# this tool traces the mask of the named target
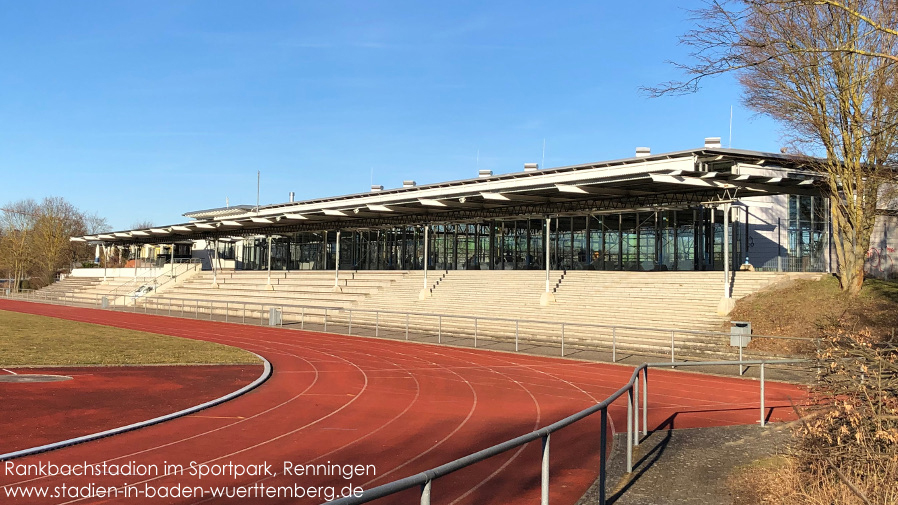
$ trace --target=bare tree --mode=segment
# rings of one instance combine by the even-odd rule
[[[22,283],[34,262],[31,237],[34,226],[37,205],[35,201],[29,199],[9,204],[0,210],[0,268],[7,272],[7,276],[12,280],[11,288],[15,291],[19,291]]]
[[[74,257],[74,250],[69,239],[73,236],[85,234],[84,216],[75,206],[60,197],[50,197],[44,199],[38,207],[34,222],[33,237],[33,248],[35,252],[35,259],[40,262],[40,267],[37,273],[44,285],[50,284],[60,269],[67,269]]]
[[[697,28],[686,33],[680,40],[692,49],[690,63],[674,63],[689,76],[685,81],[672,81],[647,90],[654,96],[694,92],[704,78],[734,72],[742,86],[747,106],[782,123],[788,140],[803,155],[808,166],[830,175],[821,189],[831,202],[834,241],[842,289],[856,295],[863,284],[864,268],[879,199],[893,197],[885,193],[896,180],[895,156],[898,145],[898,86],[895,79],[898,68],[898,2],[890,0],[711,0],[697,13]]]
[[[95,213],[81,215],[83,218],[84,233],[88,235],[94,235],[105,231],[109,231],[110,227],[107,220],[105,218],[101,217]]]
[[[78,255],[85,257],[89,254],[88,246],[70,243],[70,237],[98,232],[109,228],[106,220],[94,214],[86,215],[61,197],[49,197],[38,203],[33,200],[26,200],[10,204],[0,209],[0,272],[4,272],[13,280],[11,288],[20,290],[23,280],[29,278],[34,287],[51,283],[58,272],[68,269],[73,259]]]
[[[148,229],[154,227],[154,222],[147,220],[142,220],[136,221],[131,225],[131,230]]]

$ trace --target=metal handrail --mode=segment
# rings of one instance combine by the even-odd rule
[[[190,270],[190,265],[194,265],[194,270],[199,263],[189,262],[176,263],[176,268],[180,268],[181,265],[187,265],[183,273],[176,273],[173,278],[170,271],[165,271],[153,277],[149,276],[137,277],[132,277],[133,281],[115,287],[112,291],[95,296],[103,296],[115,298],[122,296],[128,296],[137,290],[140,286],[152,283],[154,286],[154,291],[159,287],[166,284],[178,276],[185,274]],[[169,280],[159,283],[158,279],[169,276]],[[161,269],[166,270],[163,266]]]
[[[166,297],[165,300],[211,303],[234,303],[269,307],[298,308],[326,310],[333,312],[351,312],[417,316],[486,321],[515,322],[533,324],[559,325],[611,329],[660,332],[675,332],[679,334],[689,334],[709,336],[721,336],[730,337],[731,333],[716,331],[708,331],[671,328],[645,327],[618,325],[610,325],[597,323],[563,322],[544,320],[513,318],[507,318],[491,316],[473,316],[461,314],[435,313],[371,309],[348,308],[336,306],[288,304],[274,303],[248,302],[233,300],[214,300],[194,298],[182,298]],[[820,339],[806,337],[793,337],[766,335],[751,335],[752,338],[766,338],[811,341],[816,341]],[[144,300],[151,300],[154,298],[148,298]]]
[[[287,304],[203,299],[197,298],[147,297],[139,300],[146,311],[150,305],[156,310],[165,310],[164,301],[168,301],[169,316],[179,305],[182,313],[186,313],[186,308],[193,308],[195,317],[199,317],[200,308],[208,309],[210,320],[215,309],[225,310],[225,320],[229,322],[227,312],[241,306],[245,314],[240,322],[246,322],[246,309],[263,311],[268,308],[291,309],[292,313],[301,317],[301,326],[304,330],[306,315],[324,316],[324,331],[328,331],[328,316],[332,323],[334,314],[346,314],[348,321],[348,334],[352,335],[352,325],[361,326],[357,319],[353,323],[353,313],[367,314],[374,317],[375,336],[379,336],[381,326],[392,327],[381,323],[381,315],[401,316],[405,322],[406,340],[409,334],[410,317],[438,319],[437,334],[438,342],[442,343],[443,319],[473,321],[473,345],[477,346],[481,322],[500,322],[513,324],[515,328],[514,337],[515,351],[519,350],[519,328],[521,324],[527,324],[560,327],[561,356],[565,356],[565,332],[572,328],[605,329],[611,332],[612,362],[617,362],[619,330],[642,333],[641,338],[654,342],[655,350],[666,349],[672,363],[676,361],[677,335],[682,334],[722,338],[732,336],[724,332],[598,324],[598,323],[564,322],[542,320],[448,314],[371,309],[347,308],[334,306]],[[85,303],[101,306],[102,295],[80,296],[73,294],[63,298],[64,302]],[[762,335],[751,335],[756,339],[780,339],[812,342],[819,345],[819,339]],[[308,314],[307,311],[321,311],[317,314]],[[743,352],[740,346],[739,351],[740,362]]]
[[[175,258],[174,261],[175,264],[202,264],[202,258],[196,258],[190,257],[192,258]]]
[[[542,439],[541,478],[541,505],[549,505],[549,458],[550,434],[571,425],[597,412],[601,412],[599,477],[598,488],[600,505],[606,504],[606,470],[608,449],[607,430],[607,408],[627,392],[627,473],[633,473],[633,450],[648,433],[647,413],[648,409],[648,367],[669,367],[672,363],[643,363],[635,368],[628,382],[614,393],[599,403],[542,428],[457,459],[429,470],[363,491],[360,495],[344,497],[327,502],[328,505],[358,505],[417,487],[421,489],[421,505],[431,505],[432,481],[538,439]],[[760,383],[761,426],[765,426],[765,379],[763,373],[765,365],[772,364],[803,363],[810,360],[750,360],[740,364],[759,364],[762,371]],[[697,366],[732,365],[740,363],[735,361],[715,361],[711,362],[675,362],[674,366]],[[640,430],[639,404],[640,400],[640,376],[642,380],[642,425]]]
[[[191,270],[191,266],[195,272],[199,266],[201,268],[201,261],[194,262],[189,262],[175,263],[176,266],[169,272],[164,272],[153,279],[154,291],[158,291],[159,288],[171,282],[176,280],[179,276],[187,274]],[[181,265],[185,265],[184,271],[179,274],[178,270]],[[157,282],[157,280],[166,276],[168,279],[162,282]]]
[[[605,490],[608,447],[607,431],[608,425],[608,407],[627,392],[627,437],[626,468],[628,473],[632,472],[634,447],[638,446],[641,440],[648,435],[648,368],[659,367],[704,366],[739,366],[741,370],[744,365],[760,365],[760,425],[766,426],[765,377],[765,366],[773,364],[790,364],[811,362],[806,359],[740,360],[693,362],[674,361],[668,362],[644,363],[636,367],[627,383],[606,399],[590,407],[542,428],[482,450],[426,471],[363,491],[361,495],[345,497],[329,502],[330,505],[350,505],[361,504],[418,486],[421,488],[421,505],[430,505],[431,485],[433,480],[535,440],[542,439],[541,493],[541,504],[548,505],[549,489],[549,451],[551,434],[597,412],[601,412],[599,480],[599,503],[604,505],[606,501]],[[326,327],[327,310],[351,310],[324,306],[299,306],[250,303],[262,307],[278,308],[291,307],[324,309]],[[379,316],[380,312],[404,315],[415,314],[393,311],[370,311]],[[195,301],[198,317],[200,299],[177,299],[177,301]],[[523,321],[505,318],[478,318],[503,321]],[[640,428],[639,403],[643,403]],[[210,317],[214,307],[210,302]],[[605,325],[589,325],[592,326],[609,327]],[[155,303],[159,299],[149,298]],[[464,316],[476,320],[475,316]],[[640,398],[640,376],[642,385]]]
[[[600,443],[600,467],[599,504],[605,504],[605,486],[607,455],[607,408],[624,393],[628,393],[628,412],[631,417],[634,399],[633,390],[641,372],[647,370],[647,364],[637,366],[626,384],[607,398],[599,403],[542,428],[471,454],[426,471],[363,491],[361,496],[350,496],[327,502],[331,505],[357,505],[419,486],[421,487],[421,505],[430,505],[431,485],[433,480],[523,445],[538,439],[543,439],[542,462],[541,503],[548,505],[548,473],[549,443],[551,434],[597,412],[601,412]]]

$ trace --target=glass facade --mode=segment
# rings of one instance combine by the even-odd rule
[[[787,263],[784,268],[789,271],[826,271],[827,251],[829,246],[828,237],[830,212],[828,199],[809,196],[789,195],[789,209],[787,251]]]
[[[656,271],[679,270],[723,270],[723,246],[722,211],[701,207],[686,209],[552,217],[548,223],[548,259],[551,269]],[[427,265],[429,269],[444,270],[541,270],[545,268],[547,223],[545,218],[482,221],[477,223],[430,224]],[[409,270],[424,269],[424,227],[419,225],[359,230],[342,230],[340,236],[340,268],[368,270]],[[282,234],[271,239],[271,268],[275,270],[326,270],[335,268],[337,240],[336,231]],[[267,268],[268,238],[245,239],[238,268],[261,270]],[[739,265],[742,250],[740,223],[730,223],[732,265]]]

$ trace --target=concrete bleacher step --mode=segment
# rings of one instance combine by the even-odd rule
[[[96,278],[88,277],[74,277],[70,276],[37,290],[37,296],[50,300],[58,300],[66,298],[71,298],[76,295],[74,294],[100,284],[101,281]]]
[[[271,305],[299,305],[344,307],[389,288],[391,284],[405,277],[408,272],[402,271],[380,272],[342,272],[338,280],[333,272],[311,271],[257,271],[234,271],[213,274],[205,272],[157,297],[170,300],[185,299]],[[335,280],[339,288],[335,290]]]
[[[429,323],[396,314],[379,314],[376,318],[372,314],[352,313],[351,320],[355,332],[366,330],[370,333],[377,327],[382,335],[407,333],[416,338],[423,336],[451,339],[475,339],[475,333],[472,320],[467,320],[465,325],[446,317],[439,322],[435,320]],[[581,335],[569,327],[565,333],[565,345],[568,349],[601,350],[611,350],[613,346],[620,353],[658,354],[659,350],[668,350],[670,341],[666,336],[651,338],[621,331],[612,337],[610,328],[604,335]],[[482,342],[516,343],[520,345],[561,346],[561,333],[558,327],[538,331],[531,327],[518,328],[517,339],[507,324],[502,326],[496,322],[481,320],[477,326],[476,337]],[[723,336],[691,336],[687,334],[676,334],[675,353],[677,357],[717,356],[732,360],[734,351],[725,345],[729,341]],[[330,331],[345,332],[349,329],[349,311],[330,313],[329,318]],[[304,324],[324,325],[323,314],[304,314]],[[288,325],[291,318],[288,313],[284,318]]]
[[[267,318],[266,308],[284,306],[284,321],[302,320],[310,324],[323,323],[323,309],[292,309],[288,306],[328,307],[329,324],[348,328],[350,311],[354,328],[377,327],[392,331],[432,334],[441,332],[448,337],[473,338],[472,316],[478,317],[478,335],[498,341],[514,340],[513,322],[487,320],[492,316],[518,320],[518,342],[551,343],[560,339],[560,323],[564,321],[566,346],[602,349],[613,341],[623,351],[663,353],[670,343],[669,329],[675,329],[676,353],[708,356],[733,354],[726,336],[683,332],[687,330],[718,331],[726,319],[715,312],[723,290],[722,272],[619,272],[581,271],[567,272],[558,284],[563,272],[551,272],[557,303],[540,306],[539,297],[545,290],[545,272],[538,271],[429,271],[426,284],[422,271],[372,271],[340,272],[340,291],[333,291],[334,272],[314,271],[272,272],[270,289],[268,272],[220,272],[215,278],[217,286],[212,285],[213,276],[207,271],[161,295],[154,295],[157,304],[174,303],[180,298],[204,300],[214,307],[194,309],[225,312],[232,317]],[[741,297],[783,279],[779,274],[739,272],[735,277],[733,297]],[[445,314],[440,323],[435,317],[407,316],[403,313]],[[432,287],[431,296],[419,301],[419,294],[424,286]],[[530,323],[522,320],[545,321],[549,323]],[[618,327],[613,338],[610,326]]]
[[[562,319],[573,322],[597,322],[638,326],[653,326],[717,330],[725,319],[715,313],[723,285],[722,272],[568,272],[556,290],[557,303],[541,308],[537,302],[545,287],[545,273],[536,271],[449,271],[431,297],[417,303],[417,288],[410,286],[391,292],[392,296],[388,301],[375,296],[360,302],[360,306],[369,309],[395,307],[400,302],[414,305],[416,311],[490,315],[500,313],[516,318],[537,319]],[[762,273],[751,278],[737,273],[733,294],[738,297],[765,286],[777,278],[777,274]],[[560,277],[561,272],[552,271],[549,279]]]

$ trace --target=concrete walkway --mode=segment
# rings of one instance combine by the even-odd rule
[[[634,454],[634,472],[625,474],[626,439],[623,435],[615,438],[615,451],[608,466],[607,503],[618,505],[732,505],[733,499],[727,486],[728,476],[743,465],[784,451],[791,438],[791,430],[785,422],[763,426],[735,426],[708,428],[657,430],[639,445]],[[598,492],[595,484],[580,501],[578,505],[598,504]]]

